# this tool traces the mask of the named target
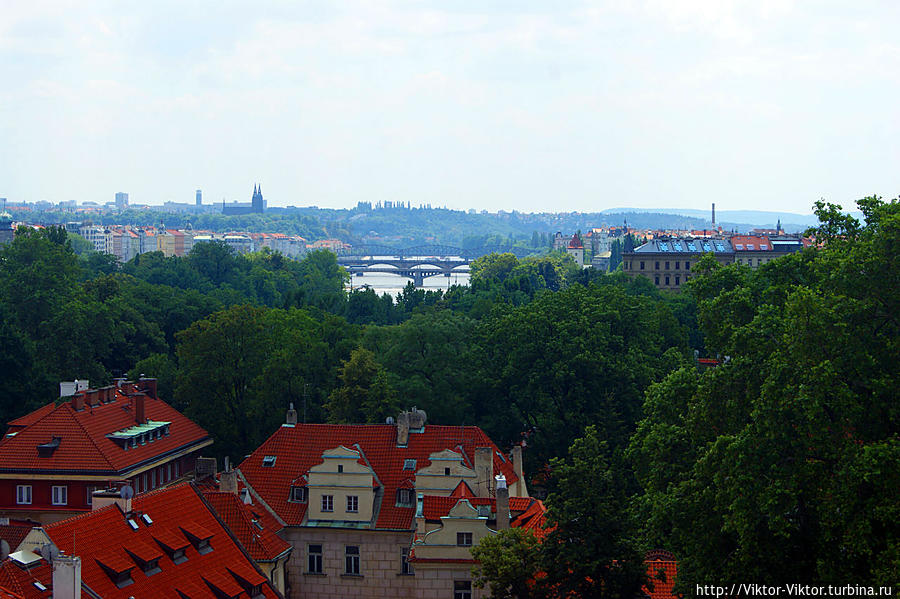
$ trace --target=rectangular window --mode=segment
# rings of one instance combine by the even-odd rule
[[[295,502],[305,503],[307,500],[307,487],[296,486],[292,486],[291,489],[290,501]]]
[[[666,261],[665,264],[665,269],[668,270],[669,270],[670,266],[670,262],[668,261]]]
[[[680,276],[676,275],[675,278],[675,285],[678,286],[680,285]]]
[[[404,575],[414,575],[413,565],[409,563],[409,555],[410,547],[402,547],[401,550],[401,569],[400,573]]]
[[[645,268],[645,263],[644,261],[640,261],[640,270],[644,270]]]
[[[679,261],[675,261],[674,265],[674,269],[677,270],[681,269],[680,268],[680,263]]]
[[[457,532],[457,546],[471,547],[473,543],[472,532]]]
[[[397,496],[397,505],[412,505],[413,501],[413,489],[398,489]]]
[[[334,508],[333,503],[333,495],[323,495],[321,501],[321,508],[323,512],[333,512]]]
[[[359,510],[359,505],[358,496],[346,496],[346,511],[349,513],[357,513]]]
[[[660,263],[661,262],[657,261],[655,263],[655,270],[659,270],[660,268]]]
[[[668,286],[670,285],[670,277],[667,275],[665,278],[665,285]]]
[[[32,485],[17,485],[16,492],[16,504],[32,504]]]
[[[656,276],[655,277],[655,285],[659,286],[660,283],[660,279],[658,275]]]
[[[151,487],[149,488],[156,488],[157,483],[156,480],[156,470],[152,470],[154,471],[151,471]]]
[[[319,574],[323,574],[323,546],[320,544],[310,544],[308,547],[308,573]]]
[[[454,581],[454,599],[471,599],[472,597],[471,581]]]
[[[51,497],[53,505],[67,505],[67,486],[52,486],[52,497]]]
[[[170,463],[166,465],[166,477],[167,481],[171,481],[173,477],[172,476],[172,464]]]
[[[360,554],[358,546],[345,546],[345,574],[352,575],[360,575]]]
[[[93,498],[93,493],[100,487],[94,486],[87,486],[86,489],[86,505],[91,506]]]
[[[174,475],[177,479],[180,475],[179,473],[180,467],[180,463],[181,462],[177,461],[174,464]]]

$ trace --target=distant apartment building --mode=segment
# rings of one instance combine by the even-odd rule
[[[129,197],[128,193],[120,192],[115,193],[115,208],[120,211],[121,211],[127,208],[129,203]]]
[[[160,231],[156,236],[157,251],[161,251],[167,257],[177,256],[182,257],[190,253],[193,246],[193,233],[186,231],[182,231],[170,229]]]
[[[279,233],[250,233],[249,237],[253,240],[253,244],[256,250],[267,248],[292,258],[298,258],[302,256],[306,253],[306,241],[303,237],[297,236],[291,236]]]
[[[287,598],[393,597],[430,598],[460,597],[477,598],[486,594],[472,585],[472,547],[482,538],[504,528],[521,526],[539,529],[545,515],[542,503],[528,496],[522,469],[522,448],[518,446],[507,456],[477,426],[427,426],[424,411],[402,412],[396,422],[380,425],[300,424],[292,407],[284,424],[241,464],[237,472],[256,503],[267,506],[284,527],[280,535],[295,548],[287,565]]]
[[[736,263],[757,268],[775,259],[801,250],[811,244],[810,240],[796,235],[734,235],[727,238],[704,237],[678,238],[661,237],[636,248],[633,252],[623,253],[623,271],[633,276],[643,275],[649,278],[659,289],[678,290],[691,276],[690,269],[703,254],[711,253],[721,265]]]
[[[61,386],[61,401],[51,403],[9,423],[7,432],[0,442],[0,516],[31,519],[47,523],[91,510],[93,491],[115,484],[130,484],[138,493],[171,484],[193,471],[195,460],[202,449],[213,443],[207,432],[156,396],[156,379],[142,379],[134,382],[119,381],[116,385],[95,389],[87,389],[77,385]]]
[[[689,239],[685,238],[673,239],[660,238],[652,240],[636,248],[631,252],[623,252],[622,270],[632,276],[644,276],[650,279],[658,289],[677,290],[692,276],[690,270],[703,255],[711,253],[720,264],[726,265],[734,262],[734,251],[729,241],[722,239]]]

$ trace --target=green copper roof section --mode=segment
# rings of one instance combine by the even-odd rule
[[[172,423],[170,422],[148,420],[146,423],[132,426],[109,434],[106,436],[111,439],[130,439],[155,430],[166,427]]]

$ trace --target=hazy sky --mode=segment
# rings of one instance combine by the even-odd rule
[[[475,1],[254,2],[82,1],[0,0],[0,195],[12,201],[111,201],[116,191],[130,192],[132,203],[192,202],[195,188],[203,188],[205,202],[249,198],[257,181],[270,205],[350,206],[361,200],[402,200],[456,208],[590,211],[621,206],[703,208],[807,211],[820,196],[849,206],[855,198],[874,193],[895,198],[900,187],[900,2],[653,0],[638,2]]]

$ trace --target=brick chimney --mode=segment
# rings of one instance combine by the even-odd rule
[[[85,406],[85,396],[91,391],[86,391],[83,393],[79,392],[75,394],[72,398],[71,403],[73,409],[77,411],[83,410]]]
[[[152,399],[158,399],[157,392],[157,378],[141,377],[139,380],[140,386],[148,396]]]
[[[477,447],[475,451],[475,464],[476,486],[475,492],[478,497],[489,497],[491,491],[493,480],[493,451],[491,447]]]
[[[77,556],[69,556],[59,555],[52,559],[52,599],[81,599],[81,559]]]
[[[498,530],[508,529],[510,525],[509,498],[509,490],[504,476],[501,474],[495,477],[496,489],[496,525]]]
[[[136,424],[144,424],[146,421],[146,408],[145,404],[146,400],[146,396],[142,393],[137,393],[132,396],[132,400],[135,420]]]

